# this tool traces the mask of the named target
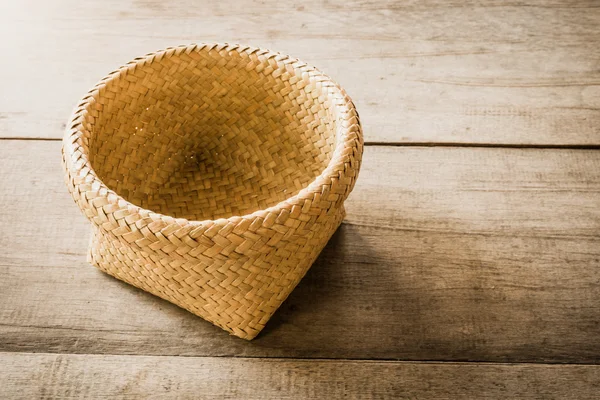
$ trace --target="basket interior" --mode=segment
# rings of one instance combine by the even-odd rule
[[[214,219],[246,214],[272,206],[296,194],[314,180],[328,165],[336,144],[336,115],[327,90],[305,71],[264,56],[212,50],[194,51],[139,64],[135,69],[111,79],[97,95],[93,119],[83,125],[89,132],[89,160],[98,177],[111,189],[130,202],[147,209],[174,217],[195,220]]]

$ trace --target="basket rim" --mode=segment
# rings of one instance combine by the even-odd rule
[[[304,200],[310,198],[312,194],[321,193],[320,188],[330,182],[344,179],[343,168],[338,172],[340,166],[348,162],[346,155],[349,151],[357,156],[359,164],[354,169],[354,179],[359,168],[363,149],[363,140],[362,129],[354,103],[342,87],[318,69],[300,60],[281,53],[256,47],[224,43],[193,43],[162,49],[136,58],[105,76],[86,94],[74,109],[67,125],[63,139],[63,166],[70,177],[85,177],[85,184],[92,187],[94,192],[103,193],[110,204],[118,205],[122,209],[126,208],[129,214],[142,214],[155,220],[159,219],[167,223],[175,222],[179,225],[195,227],[213,223],[225,224],[231,222],[237,223],[242,219],[252,220],[285,210],[297,205],[302,205]],[[321,83],[323,92],[330,90],[340,101],[332,101],[333,109],[339,115],[346,115],[340,120],[344,123],[337,127],[338,142],[326,167],[307,185],[297,193],[269,207],[241,215],[234,215],[224,218],[198,220],[176,217],[145,208],[130,202],[105,184],[95,171],[90,162],[82,137],[87,129],[82,126],[88,110],[102,94],[100,92],[105,85],[140,66],[146,63],[160,62],[163,57],[179,56],[182,52],[202,51],[214,50],[221,51],[243,51],[292,64],[294,68],[299,68],[309,73],[317,82]],[[351,188],[343,196],[342,202],[349,194]],[[75,183],[75,188],[81,184]]]

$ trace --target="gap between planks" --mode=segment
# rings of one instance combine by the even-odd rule
[[[312,357],[276,356],[255,356],[247,355],[243,356],[229,355],[195,355],[183,354],[179,355],[167,354],[155,354],[117,353],[76,353],[60,352],[0,351],[0,357],[7,355],[17,354],[25,356],[29,355],[42,356],[79,356],[134,357],[171,358],[200,359],[230,359],[238,361],[255,361],[260,360],[277,361],[304,362],[308,361],[315,362],[337,362],[360,363],[380,363],[413,365],[468,366],[476,365],[483,366],[508,367],[513,366],[560,367],[562,366],[567,367],[571,366],[576,367],[600,367],[600,363],[594,363],[584,362],[580,363],[574,362],[524,362],[519,361],[513,362],[489,361],[486,360],[482,361],[475,360],[463,361],[423,359],[415,360],[404,359],[370,358],[364,359],[358,358]]]
[[[567,144],[563,145],[559,144],[514,144],[492,143],[472,143],[450,142],[387,142],[365,141],[364,146],[401,147],[441,147],[488,148],[528,149],[560,149],[583,150],[600,150],[600,145],[592,144]],[[61,141],[64,139],[60,138],[10,137],[0,137],[0,141]]]

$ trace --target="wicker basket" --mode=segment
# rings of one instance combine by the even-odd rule
[[[344,217],[343,203],[353,188],[360,167],[363,145],[360,123],[352,101],[341,88],[317,70],[296,59],[270,51],[234,45],[201,45],[175,47],[137,58],[106,77],[87,94],[75,110],[64,137],[63,154],[67,185],[76,203],[93,224],[89,261],[104,272],[178,305],[243,339],[253,339],[305,274]]]

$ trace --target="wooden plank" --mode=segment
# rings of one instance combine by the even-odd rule
[[[201,41],[240,42],[269,48],[291,54],[319,67],[345,87],[354,99],[361,114],[367,141],[393,143],[476,143],[558,145],[600,145],[600,11],[597,1],[508,2],[452,1],[397,2],[335,1],[308,0],[301,3],[241,0],[233,8],[217,2],[200,5],[190,0],[167,5],[161,0],[124,2],[116,0],[88,1],[65,0],[49,2],[35,0],[0,4],[0,49],[7,59],[0,67],[0,137],[60,138],[71,108],[92,85],[109,71],[137,56],[171,45]]]
[[[471,399],[475,398],[498,399],[514,398],[525,399],[579,399],[595,398],[600,388],[600,366],[564,365],[530,365],[439,363],[419,363],[319,360],[259,359],[92,355],[0,353],[0,398],[62,398],[66,399],[95,398],[232,398],[255,399],[292,399],[383,398],[411,399],[416,398],[441,399]]]
[[[347,204],[348,217],[313,267],[258,338],[249,343],[228,336],[210,324],[170,304],[120,282],[85,264],[89,225],[74,206],[65,189],[58,159],[61,145],[55,141],[1,141],[0,205],[0,351],[127,354],[349,358],[366,359],[600,362],[600,152],[588,150],[483,149],[458,148],[367,147],[361,176]]]

